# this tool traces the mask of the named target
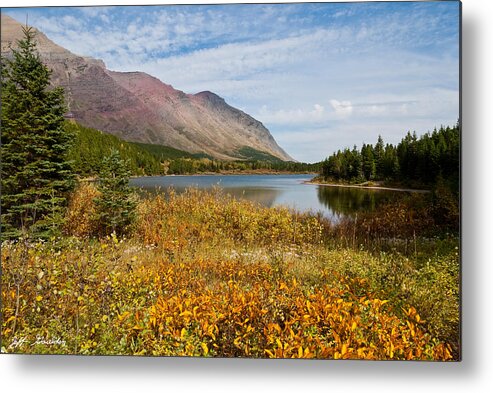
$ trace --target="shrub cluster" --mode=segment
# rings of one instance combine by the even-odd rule
[[[254,261],[247,263],[235,260],[203,259],[173,262],[163,256],[160,250],[118,239],[114,236],[97,242],[66,240],[62,243],[5,244],[3,254],[3,283],[2,287],[3,311],[2,338],[5,352],[45,353],[116,354],[183,356],[340,358],[375,359],[413,359],[446,360],[452,358],[450,346],[434,339],[427,333],[422,320],[414,307],[405,307],[404,317],[398,317],[393,303],[374,294],[364,279],[342,276],[329,269],[320,270],[321,285],[305,285],[292,266],[286,266],[283,275],[279,276],[270,262]],[[52,345],[36,344],[39,340],[56,342]],[[22,337],[27,341],[17,345]]]
[[[135,234],[143,240],[145,244],[153,244],[173,249],[177,243],[182,247],[214,239],[218,241],[231,241],[240,243],[244,246],[258,245],[307,244],[320,244],[327,229],[330,225],[328,221],[321,221],[316,217],[309,214],[294,213],[287,208],[280,207],[272,208],[263,208],[252,202],[241,200],[237,200],[217,189],[211,192],[190,189],[182,194],[177,194],[171,191],[167,197],[160,196],[142,201],[139,206],[137,224],[135,228]]]
[[[4,242],[2,249],[3,351],[11,352],[215,356],[348,358],[369,359],[457,359],[459,355],[459,265],[456,239],[416,239],[414,259],[397,251],[379,252],[350,247],[338,238],[340,229],[312,215],[295,213],[283,208],[270,209],[244,201],[238,201],[218,191],[209,192],[190,190],[180,195],[174,194],[141,200],[137,208],[137,218],[126,239],[113,234],[98,238],[98,221],[91,218],[98,192],[92,183],[84,183],[72,198],[67,220],[66,232],[74,236],[46,242]],[[16,345],[22,337],[35,342],[37,336],[50,340],[63,339],[65,345]],[[398,239],[388,239],[389,243],[398,246]]]

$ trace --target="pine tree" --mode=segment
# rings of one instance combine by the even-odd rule
[[[358,150],[356,145],[354,145],[352,152],[351,150],[350,167],[350,179],[354,181],[361,181],[363,177],[362,166],[362,158],[360,153]]]
[[[376,176],[379,180],[384,178],[384,143],[382,138],[379,134],[377,143],[374,148],[374,155],[376,167]]]
[[[113,149],[110,154],[103,159],[101,172],[99,176],[98,190],[100,191],[101,195],[95,199],[96,211],[96,219],[98,223],[100,235],[106,235],[113,233],[118,235],[125,234],[135,219],[135,209],[137,203],[133,192],[129,185],[130,172],[128,168],[128,162],[121,159],[118,151]]]
[[[25,232],[42,237],[49,236],[60,227],[68,192],[74,187],[74,177],[67,156],[71,138],[64,127],[64,114],[66,110],[64,103],[62,88],[50,88],[51,71],[42,63],[36,48],[35,33],[31,28],[25,27],[23,39],[19,40],[17,49],[11,48],[11,57],[2,59],[1,123],[2,133],[1,156],[1,182],[2,186],[1,207],[2,212],[1,223],[2,238],[14,238]]]

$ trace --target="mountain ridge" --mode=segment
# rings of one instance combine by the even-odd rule
[[[83,125],[104,131],[122,138],[127,141],[163,145],[193,153],[204,153],[216,158],[228,160],[245,159],[237,152],[246,147],[268,153],[284,161],[294,161],[277,143],[269,131],[263,124],[246,113],[227,104],[223,98],[210,91],[189,94],[176,89],[153,76],[139,71],[124,72],[108,70],[102,60],[77,55],[51,41],[45,34],[36,29],[37,34],[38,50],[42,60],[52,71],[52,84],[63,87],[70,116]],[[9,43],[13,44],[22,37],[22,25],[2,12],[1,17],[1,47],[2,57],[9,55]]]

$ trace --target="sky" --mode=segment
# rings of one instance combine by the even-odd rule
[[[280,146],[299,162],[318,162],[339,149],[375,142],[380,134],[386,143],[398,143],[407,131],[416,131],[418,135],[444,125],[454,125],[459,117],[459,3],[455,1],[432,1],[428,2],[389,2],[201,5],[151,6],[3,8],[3,12],[22,22],[28,17],[29,23],[45,33],[51,40],[77,54],[102,59],[109,69],[117,71],[144,71],[189,94],[209,90],[225,98],[227,103],[244,111],[260,121],[269,129]]]

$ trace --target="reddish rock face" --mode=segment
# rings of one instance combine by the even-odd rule
[[[82,125],[95,128],[113,134],[130,141],[167,145],[179,149],[195,153],[206,153],[219,159],[238,159],[238,149],[248,147],[271,154],[283,160],[293,160],[290,156],[279,147],[270,133],[261,123],[245,113],[228,105],[222,98],[211,92],[203,92],[193,95],[178,90],[145,73],[139,72],[116,72],[108,70],[101,60],[78,56],[50,41],[43,33],[38,31],[37,35],[38,47],[41,57],[47,66],[53,70],[52,79],[53,85],[62,86],[65,91],[66,101],[73,118]],[[22,37],[21,24],[2,13],[1,20],[1,46],[2,56],[9,57],[9,44],[15,47],[16,41]]]

